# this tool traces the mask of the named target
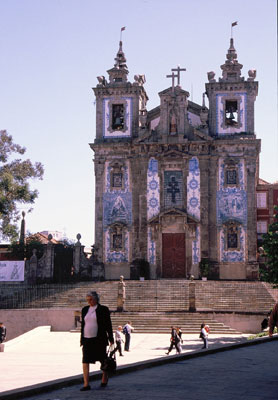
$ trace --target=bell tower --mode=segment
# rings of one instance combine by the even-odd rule
[[[214,72],[208,72],[208,77],[209,83],[206,83],[206,91],[209,101],[209,131],[211,136],[222,136],[239,134],[250,135],[255,135],[254,124],[254,104],[258,91],[258,82],[255,81],[256,75],[256,70],[248,70],[249,77],[246,81],[241,75],[242,64],[238,62],[233,38],[231,38],[229,47],[225,62],[221,67],[222,71],[222,77],[216,82]]]
[[[114,67],[108,70],[109,80],[108,82],[104,76],[98,76],[98,83],[97,87],[93,89],[96,97],[96,142],[105,141],[111,141],[111,139],[128,140],[138,136],[138,132],[140,124],[140,120],[139,116],[145,112],[148,98],[143,86],[145,79],[145,75],[135,75],[133,84],[128,79],[129,72],[127,68],[126,59],[123,49],[122,40],[119,43],[119,49],[116,55]]]

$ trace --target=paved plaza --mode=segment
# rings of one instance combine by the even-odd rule
[[[88,392],[80,392],[81,382],[81,350],[79,346],[79,334],[67,332],[50,332],[50,327],[40,327],[5,344],[5,352],[0,354],[1,365],[5,365],[0,382],[0,399],[21,398],[21,393],[27,386],[36,385],[38,393],[32,396],[25,395],[24,399],[53,400],[69,400],[78,399],[82,400],[94,398],[115,400],[126,398],[137,400],[142,399],[204,399],[209,400],[228,399],[261,400],[278,398],[278,371],[277,364],[278,340],[268,340],[257,345],[237,348],[229,351],[218,352],[217,349],[246,342],[247,335],[222,336],[218,335],[210,335],[210,351],[199,350],[203,346],[197,335],[184,335],[183,356],[177,356],[166,356],[165,352],[169,344],[169,335],[133,334],[131,352],[117,358],[120,374],[111,378],[107,388],[99,390],[99,364],[93,366],[92,390]],[[51,386],[48,382],[54,381],[54,386],[59,378],[61,388],[44,393],[44,388]],[[158,366],[147,368],[154,360]],[[77,383],[69,386],[74,376]],[[166,359],[173,362],[163,364]],[[141,364],[145,364],[145,369],[141,369]],[[191,355],[193,358],[183,358]],[[205,356],[199,357],[200,353]]]

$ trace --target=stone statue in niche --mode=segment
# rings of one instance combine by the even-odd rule
[[[177,133],[177,124],[176,117],[174,113],[173,112],[170,118],[170,134],[174,134]]]
[[[117,306],[117,311],[121,312],[124,311],[124,305],[126,296],[125,291],[125,287],[124,276],[121,275],[120,278],[120,280],[118,284],[118,289]]]

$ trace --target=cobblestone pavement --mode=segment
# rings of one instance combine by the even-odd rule
[[[190,359],[112,377],[106,389],[99,389],[99,381],[91,382],[92,391],[80,392],[80,385],[75,385],[44,394],[28,397],[29,400],[86,400],[90,399],[107,400],[121,400],[125,399],[136,400],[166,399],[207,400],[278,400],[278,370],[277,366],[278,340],[273,341],[213,354],[208,354],[204,357]]]
[[[5,367],[0,379],[0,393],[18,388],[22,388],[28,386],[65,378],[82,374],[80,339],[80,334],[67,332],[51,332],[49,326],[37,328],[15,339],[5,343],[5,352],[0,354],[0,361]],[[117,362],[119,366],[128,365],[137,362],[156,359],[162,357],[167,357],[165,353],[169,345],[170,335],[164,334],[138,334],[134,333],[131,339],[131,351],[123,357],[117,357]],[[209,342],[210,348],[232,344],[239,343],[246,340],[246,335],[210,335]],[[182,347],[183,353],[187,353],[198,350],[202,347],[202,342],[199,338],[199,334],[193,335],[184,335],[184,341]],[[92,367],[90,371],[99,371],[99,363]],[[171,354],[175,354],[174,349]]]

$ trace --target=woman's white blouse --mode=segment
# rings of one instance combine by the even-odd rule
[[[206,330],[204,329],[206,328],[202,328],[201,331],[203,335],[203,337],[207,338],[208,336],[208,334]]]
[[[85,320],[84,333],[84,337],[87,338],[92,338],[97,336],[98,331],[98,327],[96,315],[96,311],[97,305],[95,306],[90,306],[86,315],[84,319]]]

